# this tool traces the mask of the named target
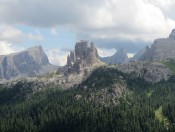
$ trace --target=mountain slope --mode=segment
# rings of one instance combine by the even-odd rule
[[[163,81],[167,81],[173,74],[173,70],[172,72],[171,69],[165,65],[159,62],[131,62],[126,64],[120,65],[119,66],[118,64],[117,69],[126,74],[130,75],[132,78],[141,77],[148,82],[155,83],[165,80]]]
[[[168,59],[175,59],[175,38],[174,33],[175,35],[175,30],[173,30],[171,34],[170,34],[168,38],[158,39],[156,39],[151,47],[152,48],[147,47],[145,53],[141,56],[139,60],[142,61],[162,61]]]
[[[175,84],[175,80],[173,76],[169,81],[152,84],[147,82],[142,77],[134,78],[127,74],[125,74],[112,67],[102,67],[97,69],[81,84],[78,87],[67,90],[63,90],[58,86],[51,85],[43,91],[35,91],[33,94],[33,86],[24,81],[12,86],[15,88],[6,88],[5,85],[1,86],[0,91],[0,98],[4,103],[0,102],[0,131],[7,131],[61,131],[65,132],[88,131],[94,132],[101,131],[127,131],[125,132],[133,131],[162,132],[168,130],[155,116],[155,111],[162,106],[162,113],[169,123],[168,129],[174,131],[173,119],[170,114],[167,113],[167,106],[174,110],[175,92],[174,88]],[[146,96],[149,91],[152,91],[152,95]],[[116,90],[115,84],[121,84],[116,87],[118,91],[116,95]],[[8,99],[8,96],[13,97]],[[17,92],[11,92],[15,90]]]
[[[122,49],[120,49],[120,50],[116,52],[113,56],[107,57],[102,58],[102,56],[100,59],[101,61],[106,63],[109,64],[123,64],[128,62],[128,58],[126,50]]]
[[[10,79],[25,77],[30,76],[46,73],[50,71],[52,71],[56,69],[56,67],[50,64],[48,59],[41,46],[37,46],[27,49],[27,50],[12,54],[1,56],[0,57],[0,75],[1,79],[9,80]]]

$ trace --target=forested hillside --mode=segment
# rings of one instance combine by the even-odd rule
[[[32,84],[25,81],[21,81],[14,85],[10,88],[6,88],[6,85],[1,85],[0,92],[0,131],[16,132],[25,131],[37,132],[38,131],[45,132],[43,131],[52,132],[83,132],[117,132],[115,131],[124,132],[154,132],[175,131],[174,120],[175,122],[175,77],[173,76],[170,80],[152,84],[147,82],[142,78],[134,78],[120,72],[116,68],[102,67],[94,71],[83,83],[76,87],[65,90],[59,86],[46,86],[49,88],[42,88],[45,90],[38,90],[33,88]],[[117,86],[121,89],[116,89]]]

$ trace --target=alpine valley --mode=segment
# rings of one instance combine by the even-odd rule
[[[93,42],[81,40],[75,44],[75,48],[67,57],[67,64],[61,67],[55,66],[51,64],[41,46],[37,46],[17,53],[0,56],[0,131],[3,132],[164,132],[168,131],[173,132],[175,131],[175,48],[175,30],[173,30],[169,37],[155,40],[151,47],[147,47],[138,53],[132,58],[127,58],[127,51],[123,49],[118,50],[114,55],[104,58],[99,56],[98,51]]]

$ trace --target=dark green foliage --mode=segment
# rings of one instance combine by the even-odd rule
[[[3,104],[16,103],[14,102],[24,101],[27,95],[32,92],[32,90],[29,86],[31,85],[29,82],[27,87],[24,87],[24,83],[20,82],[17,83],[17,84],[12,87],[11,87],[7,89],[6,87],[2,86],[1,85],[0,92],[0,102],[1,106]]]
[[[161,62],[166,66],[172,71],[173,71],[175,75],[175,61],[173,60],[169,60]]]
[[[128,75],[123,74],[113,68],[103,68],[98,69],[92,73],[92,75],[80,85],[76,88],[72,88],[64,91],[58,86],[50,86],[50,88],[39,92],[35,91],[31,86],[34,86],[26,82],[17,84],[13,88],[7,89],[3,86],[0,90],[0,131],[4,132],[19,132],[23,131],[30,132],[70,132],[68,131],[75,132],[155,132],[174,131],[175,111],[175,106],[173,102],[175,102],[175,78],[170,79],[169,81],[156,84],[150,84],[146,82],[141,78],[132,78]],[[90,94],[105,88],[110,92],[112,92],[110,88],[113,84],[124,80],[128,85],[128,91],[131,93],[119,99],[120,103],[116,106],[111,104],[109,107],[96,103],[95,100],[90,102],[87,99]],[[155,110],[161,106],[163,106],[163,112],[169,121],[169,129],[166,127],[155,118]],[[151,95],[147,96],[149,91],[153,91]],[[77,95],[81,95],[80,99],[75,98]],[[88,86],[85,90],[84,86]]]

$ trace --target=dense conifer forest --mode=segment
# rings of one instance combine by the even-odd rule
[[[75,132],[161,132],[168,131],[175,132],[175,126],[174,124],[175,120],[175,77],[173,76],[170,80],[152,84],[145,81],[141,78],[132,78],[128,75],[126,75],[113,68],[102,67],[94,71],[91,76],[80,85],[66,90],[60,86],[51,86],[42,91],[34,91],[29,82],[19,82],[11,88],[7,88],[3,85],[1,85],[0,92],[0,131],[5,132],[70,132],[68,131]],[[112,92],[111,87],[114,82],[126,81],[127,87],[127,93],[120,97],[117,106],[109,102],[112,100],[106,100],[107,105],[100,103],[93,99],[89,100],[90,96],[105,87],[109,93]]]

